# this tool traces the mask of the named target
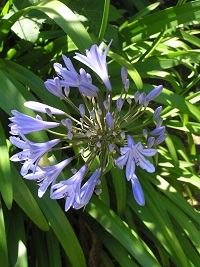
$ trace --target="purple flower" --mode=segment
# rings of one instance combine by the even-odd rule
[[[72,205],[73,206],[75,202],[80,203],[81,203],[81,190],[80,192],[81,183],[86,173],[88,167],[86,164],[82,166],[81,169],[70,178],[68,180],[62,181],[52,187],[51,198],[54,199],[60,199],[64,197],[66,197],[65,206],[65,211],[68,211]]]
[[[99,178],[101,173],[101,169],[100,168],[96,170],[88,180],[81,188],[80,193],[80,197],[74,202],[73,207],[75,209],[79,209],[86,206],[88,203],[93,193],[95,186],[99,184],[100,182]]]
[[[20,134],[18,133],[26,134],[42,130],[57,127],[59,124],[60,123],[43,121],[41,117],[39,116],[38,116],[35,118],[33,118],[29,116],[19,112],[17,110],[13,110],[11,111],[14,116],[15,117],[11,117],[10,120],[12,123],[8,125],[11,127],[11,134],[16,135]]]
[[[127,136],[128,145],[120,149],[122,156],[121,156],[117,159],[115,163],[118,167],[122,167],[126,165],[126,177],[128,181],[130,180],[135,172],[135,166],[140,166],[143,170],[144,168],[147,172],[151,173],[155,171],[155,168],[152,163],[145,158],[145,156],[152,156],[156,154],[158,150],[151,148],[143,148],[143,147],[140,141],[136,144],[135,144],[131,136]]]
[[[114,120],[111,113],[109,111],[106,115],[106,121],[108,126],[110,130],[113,130],[114,128]]]
[[[71,162],[71,158],[69,158],[55,165],[48,167],[38,167],[36,168],[36,172],[25,175],[24,178],[30,180],[35,180],[39,181],[39,185],[38,196],[41,197],[43,196],[47,189],[50,184],[54,185],[55,182],[58,176],[63,169]],[[52,188],[51,189],[52,191]]]
[[[90,68],[100,77],[106,86],[108,90],[111,90],[112,89],[108,76],[108,71],[106,59],[107,54],[112,41],[111,41],[105,50],[104,52],[103,49],[104,43],[101,43],[100,46],[94,45],[89,49],[91,50],[86,50],[86,56],[83,55],[79,53],[76,53],[76,55],[74,58],[78,60],[89,67]]]
[[[126,80],[127,82],[128,73],[127,69],[124,67],[121,68],[121,74],[122,82],[125,86]]]
[[[65,97],[63,93],[62,92],[62,87],[60,81],[61,80],[57,77],[53,78],[55,79],[49,79],[45,82],[44,83],[45,86],[49,92],[62,99],[66,98]]]
[[[160,95],[161,91],[162,93],[163,87],[164,86],[160,85],[158,86],[151,91],[146,97],[146,98],[148,101],[149,102],[155,98],[159,95]]]
[[[85,71],[81,70],[79,75],[74,68],[72,63],[71,60],[64,55],[63,54],[63,59],[67,68],[63,67],[62,66],[60,63],[56,63],[54,64],[54,68],[59,77],[61,77],[60,84],[65,87],[67,86],[74,87],[78,87],[80,92],[81,93],[87,96],[93,97],[97,96],[98,88],[94,85],[91,83],[91,79],[90,78],[86,73]]]
[[[57,145],[59,143],[60,139],[56,139],[43,143],[35,143],[28,140],[25,136],[21,134],[22,140],[20,138],[16,137],[10,137],[10,139],[11,143],[22,150],[21,152],[17,153],[10,158],[11,161],[19,162],[24,162],[22,167],[21,170],[21,175],[23,176],[27,174],[30,169],[32,169],[34,163],[34,170],[36,169],[39,161],[42,156],[47,152],[51,150],[53,146]]]
[[[125,67],[121,67],[121,78],[119,74],[119,81],[123,90],[116,95],[112,91],[112,87],[109,79],[106,59],[111,42],[104,51],[104,43],[98,45],[92,45],[90,49],[86,51],[86,55],[76,54],[74,58],[88,67],[97,75],[107,89],[106,93],[100,91],[93,83],[91,75],[82,68],[76,71],[71,60],[63,54],[64,64],[54,63],[54,67],[57,77],[46,81],[45,85],[48,91],[62,100],[66,106],[64,111],[45,104],[32,101],[25,102],[25,106],[32,110],[46,114],[49,121],[44,121],[41,116],[31,117],[15,110],[11,111],[13,115],[10,119],[11,134],[10,141],[21,150],[11,157],[12,161],[22,162],[21,174],[26,179],[39,181],[38,197],[42,197],[46,190],[50,186],[50,198],[55,199],[65,198],[65,210],[72,208],[79,209],[87,204],[92,196],[96,186],[100,183],[100,176],[118,154],[115,164],[120,168],[125,167],[126,179],[131,182],[134,197],[139,205],[144,205],[145,201],[141,185],[135,173],[136,167],[140,167],[150,173],[155,172],[155,167],[147,158],[155,155],[157,151],[155,147],[166,139],[165,129],[161,116],[162,107],[157,108],[150,119],[147,118],[146,108],[150,101],[159,95],[162,91],[162,86],[158,86],[148,93],[136,91],[133,96],[129,90],[130,82],[128,78],[128,72]],[[48,152],[59,150],[62,157],[73,153],[72,157],[52,166],[46,163],[42,166],[42,161]],[[80,162],[85,159],[85,163],[76,173],[76,169],[71,169],[72,178],[56,181],[61,172],[72,160]],[[42,130],[46,130],[48,136],[52,140],[42,143],[36,143],[27,139],[26,135]],[[94,162],[98,163],[97,170],[88,178],[86,176],[90,166],[94,166]],[[69,98],[72,87],[79,88],[79,96],[76,100],[76,94]]]
[[[49,106],[45,104],[33,101],[28,101],[24,103],[24,107],[25,106],[30,109],[36,111],[36,112],[47,113],[47,110],[50,110],[51,111],[51,115],[52,114],[62,115],[66,113],[64,112],[63,111],[53,107]]]
[[[158,145],[164,141],[166,139],[167,135],[168,134],[161,133],[163,134],[159,135],[154,144],[154,145]]]
[[[149,134],[154,135],[159,135],[163,134],[165,130],[165,126],[161,126],[156,128]]]
[[[132,188],[133,194],[136,201],[140,206],[144,206],[145,204],[145,200],[143,191],[139,181],[136,175],[134,173],[131,178]]]

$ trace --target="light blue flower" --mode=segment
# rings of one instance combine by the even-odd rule
[[[15,117],[11,117],[10,120],[12,123],[8,125],[11,127],[11,134],[16,135],[18,135],[20,131],[23,134],[27,134],[38,131],[46,129],[58,127],[57,126],[60,124],[56,122],[51,122],[43,121],[41,117],[39,116],[38,116],[35,118],[33,118],[29,116],[19,112],[17,110],[13,110],[11,111],[14,116]]]
[[[98,88],[94,85],[91,82],[91,77],[86,74],[86,72],[81,69],[79,74],[76,72],[70,59],[63,55],[63,59],[65,63],[66,67],[66,68],[61,65],[60,63],[56,63],[54,64],[54,68],[56,72],[61,79],[60,82],[60,86],[67,87],[65,86],[74,87],[78,87],[80,92],[84,95],[91,97],[93,97],[97,96]],[[54,85],[56,84],[52,81],[50,79],[48,83],[48,80],[45,84],[45,86],[51,90],[54,88],[50,85]]]
[[[143,191],[139,181],[136,175],[134,173],[131,178],[132,188],[133,194],[136,201],[140,206],[144,206],[145,204],[145,199]]]
[[[42,197],[45,192],[50,184],[54,185],[58,176],[63,169],[71,162],[71,158],[68,158],[55,165],[47,167],[37,167],[35,172],[34,173],[30,173],[24,176],[25,179],[31,180],[35,180],[39,182],[39,186],[38,195],[40,197]]]
[[[104,52],[103,49],[104,43],[101,43],[100,46],[94,45],[89,49],[91,50],[86,50],[86,56],[83,55],[79,53],[76,53],[76,56],[73,57],[89,67],[90,68],[100,77],[106,86],[108,90],[111,90],[112,88],[109,79],[108,75],[108,71],[106,59],[107,54],[112,41],[111,41],[105,50]]]
[[[17,153],[10,158],[11,161],[24,163],[21,169],[21,175],[23,176],[27,174],[30,169],[32,169],[32,168],[34,164],[34,171],[37,167],[39,161],[44,154],[51,150],[53,146],[57,145],[60,141],[60,139],[55,139],[42,143],[35,143],[28,140],[25,136],[21,134],[22,140],[20,138],[16,137],[10,137],[10,140],[12,144],[21,149],[22,149],[22,151]]]
[[[101,168],[97,169],[87,181],[81,188],[80,190],[80,194],[79,198],[77,198],[73,205],[74,210],[75,209],[79,209],[86,206],[88,203],[94,191],[95,186],[99,184],[100,184],[100,180]]]
[[[47,110],[50,110],[51,112],[51,114],[61,115],[65,114],[65,112],[61,110],[50,106],[45,104],[33,101],[28,101],[24,103],[24,106],[28,108],[37,112],[46,113],[47,113]]]
[[[154,156],[157,152],[157,150],[152,148],[143,148],[141,142],[139,142],[135,144],[131,136],[128,135],[127,138],[128,145],[124,147],[121,148],[120,151],[122,155],[115,162],[115,164],[119,167],[127,166],[126,167],[126,177],[128,181],[132,178],[133,174],[135,174],[135,167],[138,166],[150,173],[154,172],[155,168],[153,164],[148,160],[144,157],[147,156],[147,157]]]
[[[74,205],[75,202],[80,203],[81,201],[81,194],[80,190],[82,181],[86,173],[88,167],[86,164],[82,166],[79,171],[75,173],[72,177],[64,181],[62,181],[53,186],[52,187],[51,198],[54,199],[60,199],[66,197],[65,206],[65,211],[67,211],[71,208],[70,207]]]
[[[44,83],[45,86],[48,91],[58,97],[62,99],[65,99],[65,96],[62,91],[62,88],[60,80],[58,77],[53,78],[55,79],[49,79],[45,82]]]
[[[11,111],[14,116],[10,118],[11,134],[19,137],[11,137],[11,142],[22,151],[11,157],[12,161],[18,161],[22,163],[21,173],[24,178],[39,181],[38,194],[41,198],[49,185],[51,199],[66,198],[65,207],[66,212],[71,207],[78,209],[85,206],[89,201],[95,189],[95,186],[99,184],[103,170],[115,163],[120,168],[125,167],[126,177],[132,184],[133,195],[139,205],[145,205],[144,195],[139,180],[135,174],[136,168],[140,167],[150,173],[155,172],[155,166],[145,157],[153,157],[157,152],[156,147],[166,139],[165,128],[162,124],[163,120],[160,116],[162,109],[160,105],[148,119],[149,112],[145,112],[149,102],[161,94],[163,87],[159,85],[148,93],[136,91],[131,97],[130,83],[127,69],[122,66],[119,80],[122,90],[115,96],[108,75],[108,68],[106,60],[111,41],[105,50],[103,42],[100,46],[94,45],[86,52],[86,56],[76,53],[75,59],[83,63],[97,74],[103,82],[107,90],[99,90],[92,82],[92,76],[82,68],[77,72],[69,58],[63,55],[64,67],[59,63],[53,64],[58,77],[46,80],[45,85],[48,91],[62,100],[67,107],[64,111],[39,102],[29,101],[23,105],[36,112],[46,113],[48,121],[44,121],[38,114],[35,119],[15,110]],[[71,158],[62,161],[54,166],[46,167],[40,167],[40,159],[46,152],[60,150],[62,156],[70,154]],[[57,183],[57,178],[60,173],[73,159],[80,162],[84,159],[84,164],[76,174],[72,170],[73,176],[67,180]],[[33,143],[24,135],[41,130],[46,131],[51,140],[45,143]],[[79,88],[79,101],[70,98],[71,87]],[[99,163],[96,170],[89,179],[85,176],[95,161]],[[82,186],[83,178],[87,181]],[[53,147],[59,143],[59,147]]]

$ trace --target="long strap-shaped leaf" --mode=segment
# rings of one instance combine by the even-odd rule
[[[39,10],[47,15],[56,22],[73,41],[80,51],[82,52],[87,48],[88,48],[92,45],[92,41],[87,31],[83,25],[78,19],[76,15],[65,5],[59,1],[54,0],[52,1],[46,1],[42,2],[35,6],[31,6],[23,9],[19,11],[12,15],[9,19],[5,21],[1,27],[0,34],[0,40],[3,41],[7,35],[11,28],[14,23],[22,16],[23,16],[31,10],[35,9]]]
[[[6,139],[3,127],[1,121],[0,122],[0,190],[5,203],[8,209],[10,209],[12,205],[13,197],[13,193],[11,173],[9,156],[6,141]]]
[[[84,256],[78,240],[75,233],[64,212],[56,201],[50,199],[48,193],[46,193],[41,199],[37,197],[35,199],[42,210],[52,228],[54,232],[61,244],[66,253],[67,257],[68,257],[70,262],[73,267],[85,267],[86,265]],[[29,187],[30,191],[35,195],[37,194],[37,188],[33,183],[29,183],[28,187]]]
[[[168,29],[176,27],[181,24],[185,24],[190,23],[194,20],[199,20],[200,16],[200,1],[195,1],[181,5],[163,10],[147,16],[143,18],[136,21],[130,22],[126,22],[120,27],[121,34],[126,40],[126,44],[131,43],[137,42],[141,40],[145,40],[152,35]]]
[[[122,221],[114,212],[110,210],[96,197],[94,197],[90,203],[86,206],[86,209],[91,216],[97,221],[116,239],[123,245],[123,247],[127,249],[128,251],[142,266],[147,267],[152,266],[159,267],[160,265],[156,260],[149,252],[149,251],[145,249],[145,247],[140,239],[137,238],[125,225]]]

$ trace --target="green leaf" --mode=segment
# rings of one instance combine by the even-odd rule
[[[15,202],[11,210],[12,211],[8,212],[6,220],[9,225],[7,235],[8,244],[9,258],[10,266],[21,267],[21,266],[26,267],[28,267],[28,258],[27,251],[26,236],[24,220],[24,213],[16,203]]]
[[[57,97],[49,92],[44,85],[44,81],[32,72],[26,68],[14,62],[10,61],[3,61],[6,67],[5,68],[10,75],[18,81],[27,86],[31,89],[31,91],[44,101],[45,101],[45,105],[46,104],[54,106],[52,107],[59,106],[59,109],[62,109],[66,111],[66,105]],[[30,100],[37,100],[34,96],[29,94],[30,95],[25,96],[27,101]],[[24,92],[24,91],[25,90],[21,91]],[[13,106],[12,109],[14,108]]]
[[[35,8],[45,13],[46,14],[58,24],[70,37],[82,53],[87,48],[88,48],[92,45],[92,41],[87,31],[84,27],[82,23],[78,20],[77,16],[65,5],[59,1],[53,1],[46,1],[42,2],[37,6],[31,8]]]
[[[137,267],[138,265],[131,259],[130,255],[126,249],[108,232],[94,220],[90,218],[90,220],[87,220],[91,228],[95,233],[98,237],[103,243],[112,255],[118,262],[121,265],[119,266],[133,267]],[[120,254],[119,252],[120,250]]]
[[[200,234],[197,228],[195,227],[190,218],[189,218],[175,205],[167,198],[163,196],[162,199],[164,202],[166,207],[169,212],[180,226],[185,232],[190,240],[192,241],[196,249],[200,252]]]
[[[11,28],[18,19],[23,16],[28,12],[35,9],[43,12],[56,22],[64,31],[67,35],[68,34],[73,41],[82,53],[86,48],[88,48],[92,45],[92,41],[87,31],[84,27],[82,23],[78,20],[77,16],[65,5],[61,2],[59,1],[53,0],[51,1],[45,1],[41,2],[37,5],[25,8],[13,14],[9,19],[4,22],[1,28],[0,33],[0,39],[3,41],[9,32]]]
[[[5,267],[9,267],[8,257],[7,240],[5,225],[4,215],[1,202],[1,197],[0,199],[0,237],[1,235],[0,242],[0,253],[1,265]]]
[[[123,247],[127,249],[130,254],[143,266],[145,267],[154,266],[160,266],[160,265],[157,261],[149,252],[145,247],[140,239],[135,236],[125,225],[113,211],[108,209],[107,208],[98,198],[93,197],[92,200],[86,207],[87,212],[97,221],[114,237],[118,240]]]
[[[180,208],[185,213],[190,217],[200,226],[199,216],[198,212],[194,210],[194,209],[184,198],[179,192],[164,179],[159,175],[157,175],[157,180],[158,178],[159,183],[157,183],[158,188],[162,191],[163,195],[164,194]],[[152,182],[155,182],[153,179]]]
[[[117,207],[117,212],[118,216],[122,216],[123,212],[124,213],[126,206],[126,180],[125,176],[123,172],[117,168],[112,167],[114,168],[111,169],[111,173],[114,186],[115,191],[115,195]]]
[[[200,1],[193,1],[195,2],[190,2],[183,5],[175,6],[177,7],[172,7],[159,11],[131,23],[124,23],[120,28],[120,32],[121,36],[125,39],[126,43],[134,43],[146,39],[152,35],[159,33],[178,26],[181,24],[185,24],[189,23],[194,20],[199,20],[200,16],[199,11],[200,5]]]
[[[61,256],[60,251],[59,242],[57,238],[51,228],[46,234],[47,242],[48,251],[49,261],[49,267],[62,267]]]
[[[20,207],[27,215],[38,227],[44,231],[46,231],[50,228],[40,208],[36,202],[33,196],[29,190],[24,182],[22,177],[20,177],[20,176],[14,165],[11,163],[12,176],[13,188],[13,195],[14,199],[16,202]]]
[[[129,61],[120,55],[111,51],[109,51],[108,55],[113,59],[117,61],[120,65],[126,67],[128,71],[128,72],[135,84],[138,90],[141,91],[143,88],[143,83],[141,78],[138,72]]]
[[[10,165],[10,161],[8,151],[8,149],[5,136],[3,126],[0,120],[0,190],[5,203],[8,209],[10,209],[12,205],[13,200],[13,196],[12,177]]]
[[[73,267],[85,267],[86,265],[84,256],[78,240],[71,225],[70,224],[64,212],[58,204],[57,201],[53,200],[50,199],[48,194],[46,191],[46,193],[42,198],[36,197],[36,200],[46,217],[54,232],[61,244]],[[37,194],[37,188],[32,182],[30,183],[29,184],[29,188],[32,193],[36,196]]]

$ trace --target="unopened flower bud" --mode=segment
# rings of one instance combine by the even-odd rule
[[[151,132],[151,135],[159,135],[163,134],[165,130],[165,126],[160,126],[162,127],[159,127],[155,129]]]
[[[114,128],[114,121],[111,113],[109,111],[106,115],[106,121],[108,126],[110,130],[113,130]]]
[[[95,119],[95,112],[96,111],[92,110],[91,109],[90,114],[91,119]]]
[[[143,133],[143,135],[146,139],[148,135],[148,133],[146,129],[145,129],[143,129],[142,131]]]
[[[135,104],[136,103],[137,103],[139,99],[140,95],[140,94],[137,90],[134,95]]]
[[[86,116],[85,115],[85,106],[82,104],[80,104],[79,107],[79,111],[82,117]]]
[[[72,140],[73,136],[73,135],[71,131],[69,131],[67,135],[69,140]]]
[[[160,127],[162,125],[163,119],[160,117],[159,117],[156,123],[156,127]]]
[[[128,72],[126,68],[124,67],[121,68],[121,74],[122,82],[124,85],[127,79],[128,73]]]
[[[117,99],[116,104],[118,111],[120,111],[122,107],[123,103],[123,101],[121,97]]]
[[[127,79],[124,86],[126,92],[128,92],[130,84],[130,80],[128,79]]]
[[[164,133],[160,135],[156,140],[154,144],[154,145],[158,145],[164,141],[166,139],[167,135],[168,134],[164,134]]]
[[[162,111],[162,106],[159,106],[159,108],[158,106],[154,112],[153,116],[153,120],[157,119],[160,115]]]
[[[154,145],[155,139],[154,137],[149,137],[147,141],[147,145],[149,149],[150,148]]]
[[[65,120],[65,124],[68,129],[68,130],[72,132],[72,121],[68,118]]]
[[[110,144],[109,147],[110,154],[111,153],[115,152],[114,151],[115,145],[114,144]]]
[[[110,109],[109,108],[109,104],[108,100],[105,100],[103,103],[106,110]]]

